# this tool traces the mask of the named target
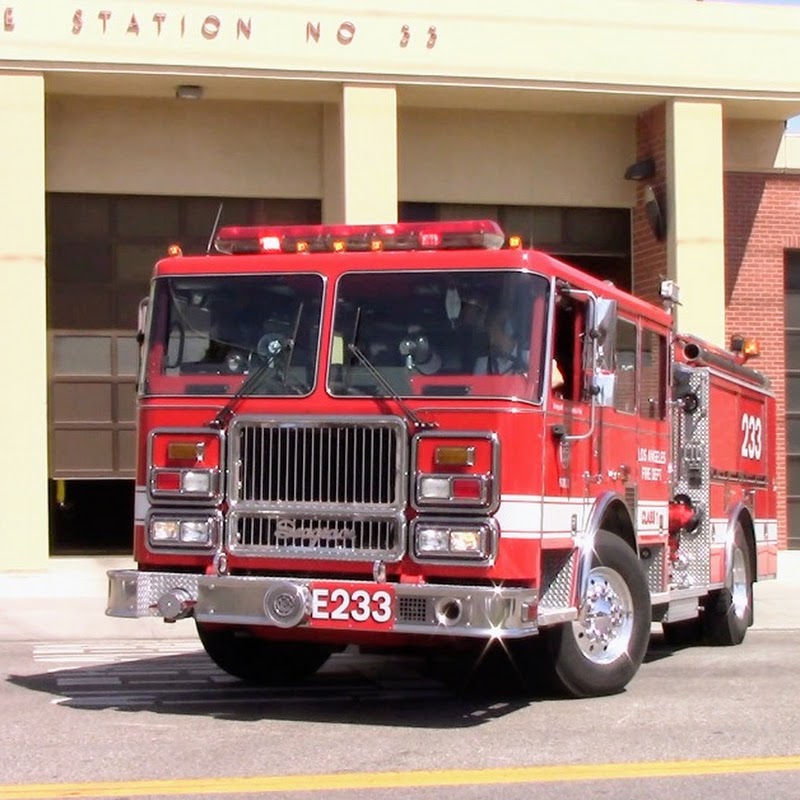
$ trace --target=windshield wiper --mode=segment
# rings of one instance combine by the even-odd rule
[[[283,349],[278,355],[283,357],[285,363],[278,368],[273,358],[266,358],[242,383],[236,391],[208,424],[211,428],[221,429],[228,423],[239,399],[248,394],[252,388],[258,384],[260,378],[270,369],[274,369],[277,377],[282,385],[287,386],[287,377],[302,314],[304,304],[302,301],[298,307],[293,325],[292,336],[283,345]]]
[[[358,347],[355,342],[351,342],[348,346],[348,351],[356,357],[361,364],[379,384],[382,387],[389,397],[396,401],[405,414],[413,423],[417,428],[424,429],[432,429],[438,427],[438,423],[422,421],[419,417],[404,401],[389,382],[369,360],[366,356]]]

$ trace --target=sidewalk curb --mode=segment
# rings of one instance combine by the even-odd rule
[[[4,609],[0,617],[0,641],[130,639],[196,639],[195,626],[191,620],[183,620],[171,625],[155,618],[134,619],[114,618],[105,616],[107,590],[107,569],[135,569],[132,558],[113,557],[62,557],[50,559],[47,570],[35,572],[0,572],[0,601]],[[757,583],[754,588],[754,630],[783,630],[800,629],[800,617],[795,610],[800,587],[800,551],[781,551],[778,555],[778,579]]]

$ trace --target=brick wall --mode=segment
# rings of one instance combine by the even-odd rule
[[[785,367],[784,314],[784,267],[785,249],[800,249],[800,176],[741,173],[726,173],[725,179],[726,309],[726,337],[736,332],[759,338],[762,354],[754,365],[769,376],[777,401],[777,465],[779,546],[785,549],[787,542],[786,492]]]
[[[763,354],[753,365],[769,376],[777,400],[777,471],[779,542],[781,549],[787,546],[786,472],[784,297],[784,259],[786,249],[800,249],[800,175],[727,173],[724,177],[725,204],[726,338],[735,333],[758,337]],[[660,280],[667,276],[666,243],[657,241],[649,225],[644,208],[644,189],[647,184],[652,186],[666,214],[670,212],[666,205],[666,107],[659,104],[637,118],[637,159],[653,158],[656,165],[656,176],[637,185],[636,202],[632,217],[633,293],[651,302],[660,303],[658,292]]]
[[[667,214],[666,203],[666,107],[662,104],[640,115],[637,120],[637,159],[652,158],[656,165],[656,173],[653,178],[638,183],[636,189],[636,203],[632,217],[632,252],[633,274],[632,286],[634,294],[656,304],[660,304],[659,293],[660,280],[667,277],[667,259],[666,242],[659,242],[654,236],[647,218],[644,206],[645,185],[651,185],[662,208]]]

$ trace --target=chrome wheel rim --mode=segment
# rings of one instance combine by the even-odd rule
[[[619,573],[612,569],[598,566],[592,569],[588,577],[586,590],[573,629],[577,644],[584,657],[596,664],[608,664],[628,652],[633,630],[633,599],[628,585]]]
[[[745,555],[741,548],[735,546],[733,554],[733,559],[731,581],[731,586],[732,606],[735,614],[738,619],[744,619],[748,611],[749,605],[749,591]]]

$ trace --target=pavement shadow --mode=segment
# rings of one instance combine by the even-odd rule
[[[509,662],[493,655],[478,662],[463,658],[392,657],[366,654],[335,654],[317,674],[301,683],[262,687],[248,685],[220,671],[202,651],[172,655],[130,657],[118,661],[52,669],[32,674],[7,676],[9,684],[47,695],[50,702],[70,708],[91,711],[111,709],[129,713],[145,712],[174,715],[192,715],[239,721],[277,720],[421,728],[446,730],[478,726],[543,699],[529,695]]]

